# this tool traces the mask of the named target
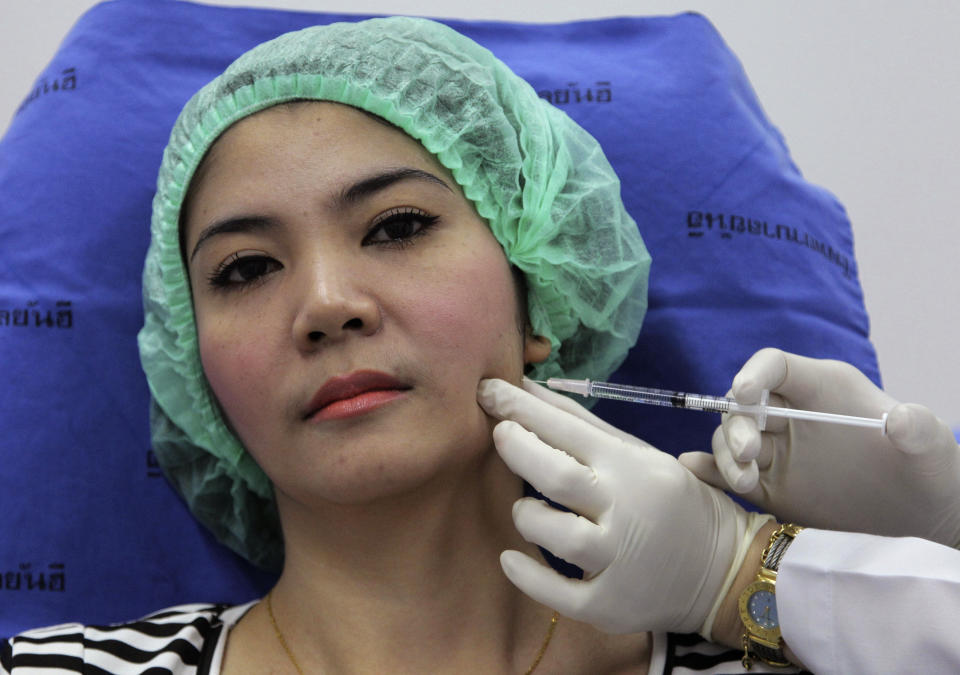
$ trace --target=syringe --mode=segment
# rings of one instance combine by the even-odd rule
[[[722,397],[595,381],[557,378],[549,378],[544,384],[551,389],[578,394],[583,396],[618,400],[636,403],[710,412],[739,414],[754,416],[760,430],[764,430],[768,416],[877,428],[885,435],[887,414],[883,413],[881,418],[869,418],[772,406],[767,405],[769,391],[763,390],[759,404],[749,405],[741,404],[731,397]]]

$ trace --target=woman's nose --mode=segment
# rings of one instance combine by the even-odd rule
[[[310,273],[303,283],[304,291],[293,326],[294,338],[299,348],[305,351],[313,350],[323,345],[341,340],[351,335],[370,335],[377,332],[381,325],[381,314],[379,304],[368,288],[361,284],[356,275],[339,273],[330,269]]]

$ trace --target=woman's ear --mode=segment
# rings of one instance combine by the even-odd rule
[[[524,339],[524,351],[523,356],[524,360],[524,364],[540,363],[546,360],[550,355],[552,347],[549,338],[542,336],[534,335],[528,323],[526,327]]]

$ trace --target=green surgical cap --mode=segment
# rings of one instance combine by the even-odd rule
[[[487,50],[443,24],[421,19],[397,17],[313,27],[281,36],[244,54],[187,102],[172,131],[160,168],[143,279],[145,322],[137,341],[152,397],[150,430],[157,459],[196,517],[226,545],[259,566],[278,570],[282,563],[282,539],[270,481],[229,428],[208,385],[201,366],[189,281],[179,245],[179,218],[192,176],[213,142],[235,122],[268,107],[292,100],[323,100],[350,105],[382,117],[421,142],[447,168],[490,227],[510,262],[525,274],[532,331],[552,341],[551,358],[533,368],[532,377],[606,378],[623,360],[636,339],[645,313],[650,259],[635,224],[622,205],[618,180],[596,140],[558,109],[539,98],[533,89]]]

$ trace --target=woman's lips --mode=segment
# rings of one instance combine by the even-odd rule
[[[411,387],[388,374],[377,371],[364,370],[331,378],[317,391],[308,404],[304,418],[313,421],[322,421],[347,418],[365,414],[390,402],[404,395]]]
[[[310,421],[322,421],[348,418],[365,414],[399,397],[404,395],[404,390],[373,390],[345,399],[336,400],[322,408],[310,417]]]

